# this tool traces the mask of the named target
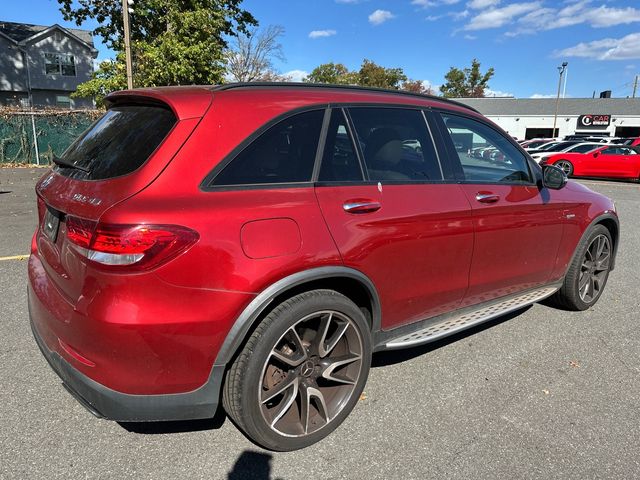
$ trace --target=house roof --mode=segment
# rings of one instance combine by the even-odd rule
[[[19,23],[0,21],[0,33],[1,33],[18,43],[27,41],[28,39],[54,27],[71,34],[91,48],[94,49],[94,45],[92,32],[88,30],[68,28],[65,28],[58,25],[47,26]]]
[[[458,98],[456,100],[476,109],[484,115],[491,116],[508,116],[517,115],[546,116],[555,114],[556,98],[530,99],[504,98]],[[640,116],[640,98],[561,98],[559,104],[558,115],[604,114],[619,115]]]

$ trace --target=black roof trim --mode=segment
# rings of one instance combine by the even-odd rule
[[[214,91],[223,91],[236,89],[255,88],[270,88],[274,87],[287,88],[336,89],[398,95],[432,100],[454,105],[477,113],[481,113],[469,105],[446,98],[433,95],[423,94],[405,91],[380,88],[335,84],[306,83],[298,82],[239,82],[215,86],[211,89]]]

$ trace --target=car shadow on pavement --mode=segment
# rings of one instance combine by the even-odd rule
[[[273,456],[267,453],[245,450],[238,458],[232,469],[227,476],[228,480],[271,480],[271,463]]]
[[[481,324],[439,340],[414,347],[396,350],[387,350],[374,353],[372,360],[372,368],[382,367],[402,363],[461,340],[480,332],[493,327],[516,317],[530,309],[533,305],[529,305]]]
[[[141,434],[165,434],[191,432],[209,430],[216,430],[222,427],[226,418],[226,414],[221,406],[217,409],[215,417],[208,419],[177,421],[143,422],[117,422],[121,427],[130,432]]]

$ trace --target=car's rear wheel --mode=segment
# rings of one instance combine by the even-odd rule
[[[361,310],[345,296],[330,290],[316,290],[298,295],[284,302],[271,311],[250,337],[228,371],[224,387],[223,404],[229,416],[248,437],[259,445],[273,450],[286,451],[306,447],[320,440],[337,428],[355,406],[366,382],[370,366],[372,349],[368,324]]]
[[[595,225],[583,239],[578,247],[574,258],[565,277],[562,287],[551,299],[553,303],[566,308],[579,311],[588,309],[595,304],[600,297],[605,287],[612,264],[613,252],[613,244],[611,235],[608,229],[602,225]]]
[[[573,174],[574,170],[573,164],[570,161],[566,160],[559,160],[554,163],[554,165],[563,170],[563,171],[567,176],[571,176]]]

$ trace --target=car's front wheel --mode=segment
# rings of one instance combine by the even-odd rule
[[[573,175],[574,169],[573,165],[570,161],[566,160],[558,160],[554,165],[563,170],[563,171],[568,177],[572,175]]]
[[[562,287],[551,299],[553,303],[566,308],[579,311],[588,309],[595,304],[600,297],[607,282],[613,259],[613,244],[611,234],[605,226],[599,224],[592,227],[588,233],[579,244],[572,262],[565,277]]]
[[[223,401],[227,413],[253,442],[273,450],[286,451],[306,447],[322,439],[338,427],[357,403],[366,382],[370,366],[372,349],[368,324],[361,310],[345,296],[330,290],[316,290],[295,296],[274,308],[257,327],[229,369],[225,383]]]

